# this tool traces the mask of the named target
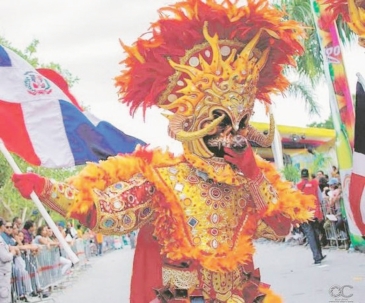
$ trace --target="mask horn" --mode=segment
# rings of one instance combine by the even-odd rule
[[[271,146],[272,143],[274,138],[275,132],[275,123],[273,114],[270,114],[270,126],[268,134],[266,135],[260,132],[253,127],[249,125],[248,128],[247,136],[247,140],[252,141],[256,143],[262,147],[267,147]]]
[[[190,132],[183,130],[183,126],[187,119],[187,117],[180,115],[175,114],[175,115],[168,119],[170,120],[168,131],[169,135],[173,138],[181,142],[187,142],[199,139],[207,135],[221,123],[225,117],[225,115],[221,115],[221,116],[214,120],[208,125],[204,128],[197,131]]]

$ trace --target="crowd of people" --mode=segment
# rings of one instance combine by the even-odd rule
[[[51,256],[56,251],[57,257],[54,266],[59,272],[60,277],[68,277],[72,272],[73,265],[71,261],[65,253],[50,227],[46,225],[37,226],[33,220],[28,220],[23,223],[21,218],[16,217],[11,220],[5,220],[0,217],[0,272],[3,277],[0,281],[0,303],[5,303],[21,301],[28,302],[30,297],[35,297],[46,298],[51,295],[50,288],[43,288],[37,276],[38,268],[37,256],[44,250],[50,253],[47,254],[52,260]],[[136,233],[133,232],[125,236],[106,237],[99,233],[95,233],[90,230],[79,225],[75,228],[72,222],[60,222],[56,225],[67,242],[73,249],[75,246],[75,242],[81,238],[83,243],[87,243],[85,254],[87,259],[90,255],[102,256],[104,252],[110,249],[120,249],[127,245],[134,249]]]
[[[310,175],[308,169],[301,169],[301,181],[295,186],[306,195],[313,195],[315,198],[316,207],[314,215],[314,220],[307,223],[302,224],[298,227],[293,229],[292,235],[302,235],[300,244],[308,244],[313,254],[314,264],[320,264],[326,257],[322,252],[322,248],[326,248],[331,245],[333,240],[339,247],[348,249],[350,245],[350,240],[346,218],[343,215],[341,208],[342,191],[339,172],[336,166],[332,166],[332,170],[329,174],[325,174],[321,169],[314,174]]]
[[[60,278],[65,278],[72,274],[72,269],[73,265],[71,261],[64,252],[53,232],[51,228],[46,225],[37,226],[34,221],[28,220],[23,224],[21,218],[16,217],[11,220],[5,220],[0,217],[0,272],[2,276],[0,280],[0,303],[5,303],[21,301],[29,303],[30,297],[35,297],[46,298],[51,295],[50,287],[42,288],[40,281],[40,277],[37,276],[39,263],[37,258],[41,253],[51,259],[47,261],[58,263],[51,267],[56,270]],[[113,247],[111,237],[98,236],[88,229],[84,229],[79,224],[76,229],[71,222],[67,222],[65,227],[62,221],[56,225],[67,242],[72,248],[78,239],[83,239],[82,243],[86,243],[90,254],[102,255],[103,251]],[[53,258],[55,254],[58,258]]]

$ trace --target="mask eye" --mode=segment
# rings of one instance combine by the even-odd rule
[[[213,119],[216,119],[222,116],[223,115],[225,115],[225,118],[223,120],[219,125],[218,127],[220,128],[224,128],[224,130],[227,126],[231,126],[232,124],[231,120],[230,119],[224,112],[220,111],[214,111],[213,114]]]
[[[245,129],[248,125],[248,114],[246,114],[241,120],[239,124],[239,129]]]

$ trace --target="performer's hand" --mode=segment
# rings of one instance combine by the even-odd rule
[[[250,145],[248,143],[247,146],[242,152],[238,152],[227,147],[224,148],[224,152],[227,154],[224,157],[225,160],[230,163],[235,165],[245,176],[251,179],[255,179],[260,173],[260,170],[257,165],[255,159],[253,151]]]
[[[23,174],[15,174],[12,176],[12,180],[14,184],[14,185],[19,191],[21,195],[25,198],[30,199],[30,194],[31,194],[33,190],[37,195],[41,194],[45,185],[45,179],[42,177],[34,173],[27,173]]]

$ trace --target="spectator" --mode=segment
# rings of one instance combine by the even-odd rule
[[[55,242],[48,239],[48,227],[46,226],[39,226],[37,230],[36,236],[33,241],[33,244],[40,245],[44,245],[49,249],[53,246],[58,246],[58,243]],[[37,278],[35,282],[35,283],[37,290],[37,294],[33,294],[33,295],[37,295],[38,293],[41,297],[45,298],[49,296],[50,295],[46,293],[41,289]],[[35,268],[37,267],[35,264]]]
[[[24,240],[24,244],[30,244],[32,243],[34,238],[35,226],[34,221],[30,220],[29,220],[27,221],[26,221],[23,228]]]
[[[29,251],[34,254],[37,254],[39,250],[39,248],[37,245],[33,244],[24,244],[24,235],[22,231],[15,232],[16,229],[13,226],[13,237],[17,244],[16,245],[20,250],[25,252]]]
[[[339,172],[336,166],[332,166],[331,177],[331,178],[335,178],[339,179],[340,175],[339,176]]]
[[[319,181],[320,197],[319,195],[320,201],[322,214],[323,216],[323,220],[319,222],[320,238],[322,248],[328,248],[328,244],[329,244],[325,227],[326,225],[326,218],[327,210],[326,212],[327,205],[326,201],[327,197],[326,193],[329,191],[327,180],[325,177],[321,177]]]
[[[89,241],[90,245],[90,253],[96,255],[97,255],[97,247],[95,243],[95,234],[88,228],[87,228],[84,233],[83,238],[88,241]]]
[[[317,180],[313,180],[309,181],[309,173],[307,169],[301,169],[301,177],[302,181],[297,184],[297,188],[302,191],[306,195],[311,195],[315,197],[315,207],[314,220],[307,223],[302,224],[301,226],[306,236],[312,252],[314,261],[314,264],[321,264],[321,261],[326,257],[322,253],[321,245],[319,237],[320,233],[320,223],[323,219],[323,216],[320,205],[320,193]]]
[[[67,222],[66,227],[66,231],[65,229],[66,235],[66,236],[69,235],[72,239],[76,239],[77,237],[77,232],[75,228],[74,228],[72,223],[71,222]]]
[[[320,171],[317,171],[316,176],[317,181],[321,180],[320,179],[320,178],[325,177],[324,172],[322,170],[318,170]]]
[[[13,220],[13,226],[16,225],[19,231],[22,227],[22,219],[19,217],[14,217]]]
[[[44,245],[48,247],[46,248],[49,248],[60,245],[56,242],[51,240],[48,236],[48,227],[46,226],[42,226],[37,229],[37,234],[34,240],[33,239],[33,243],[39,245]]]
[[[64,238],[66,237],[66,233],[64,228],[62,224],[60,223],[58,223],[57,226],[61,234]]]
[[[77,226],[77,238],[79,239],[83,238],[83,232],[82,227],[79,223]]]
[[[71,267],[72,267],[72,261],[62,256],[61,249],[59,243],[59,242],[55,236],[51,228],[47,226],[46,228],[47,232],[47,233],[46,237],[49,242],[49,243],[53,243],[52,246],[58,246],[58,250],[60,255],[61,273],[63,275],[70,272]]]
[[[102,256],[103,250],[103,235],[99,232],[98,232],[95,237],[96,238],[97,250],[97,256]]]
[[[53,232],[51,228],[48,226],[47,227],[47,235],[46,237],[51,241],[55,241],[55,242],[57,241],[56,237],[55,237]]]
[[[16,246],[16,242],[13,238],[12,235],[13,229],[12,222],[8,221],[7,221],[4,226],[5,228],[1,235],[6,244],[10,246]]]
[[[136,244],[135,245],[136,235],[134,231],[132,231],[129,235],[130,244],[132,249],[134,249]]]
[[[328,179],[327,181],[326,177],[321,177],[318,181],[319,187],[321,192],[323,193],[324,188],[327,187],[328,187]]]
[[[74,240],[69,233],[67,235],[66,232],[66,228],[65,230],[60,222],[57,226],[61,234],[69,245],[72,246],[74,244]]]
[[[344,239],[345,237],[345,246],[349,245],[348,241],[349,237],[348,233],[348,229],[346,225],[346,221],[342,215],[341,209],[341,205],[342,191],[339,180],[336,178],[331,178],[329,182],[328,202],[328,206],[330,213],[331,214],[335,215],[337,219],[335,226],[337,232],[342,233],[340,238]]]
[[[0,271],[1,275],[0,282],[0,303],[9,303],[11,299],[11,281],[12,263],[14,256],[18,254],[17,249],[6,244],[2,237],[0,237]],[[2,234],[5,230],[5,223],[1,217],[0,219],[0,231]]]
[[[16,287],[15,288],[16,294],[20,301],[29,302],[27,296],[25,295],[33,292],[30,275],[26,269],[26,265],[23,256],[19,255],[14,257],[13,264],[14,268],[13,273]],[[36,253],[38,252],[38,246],[31,244],[23,244],[24,235],[21,231],[19,232],[18,226],[13,222],[12,237],[16,243],[16,245],[24,256],[29,251]]]

